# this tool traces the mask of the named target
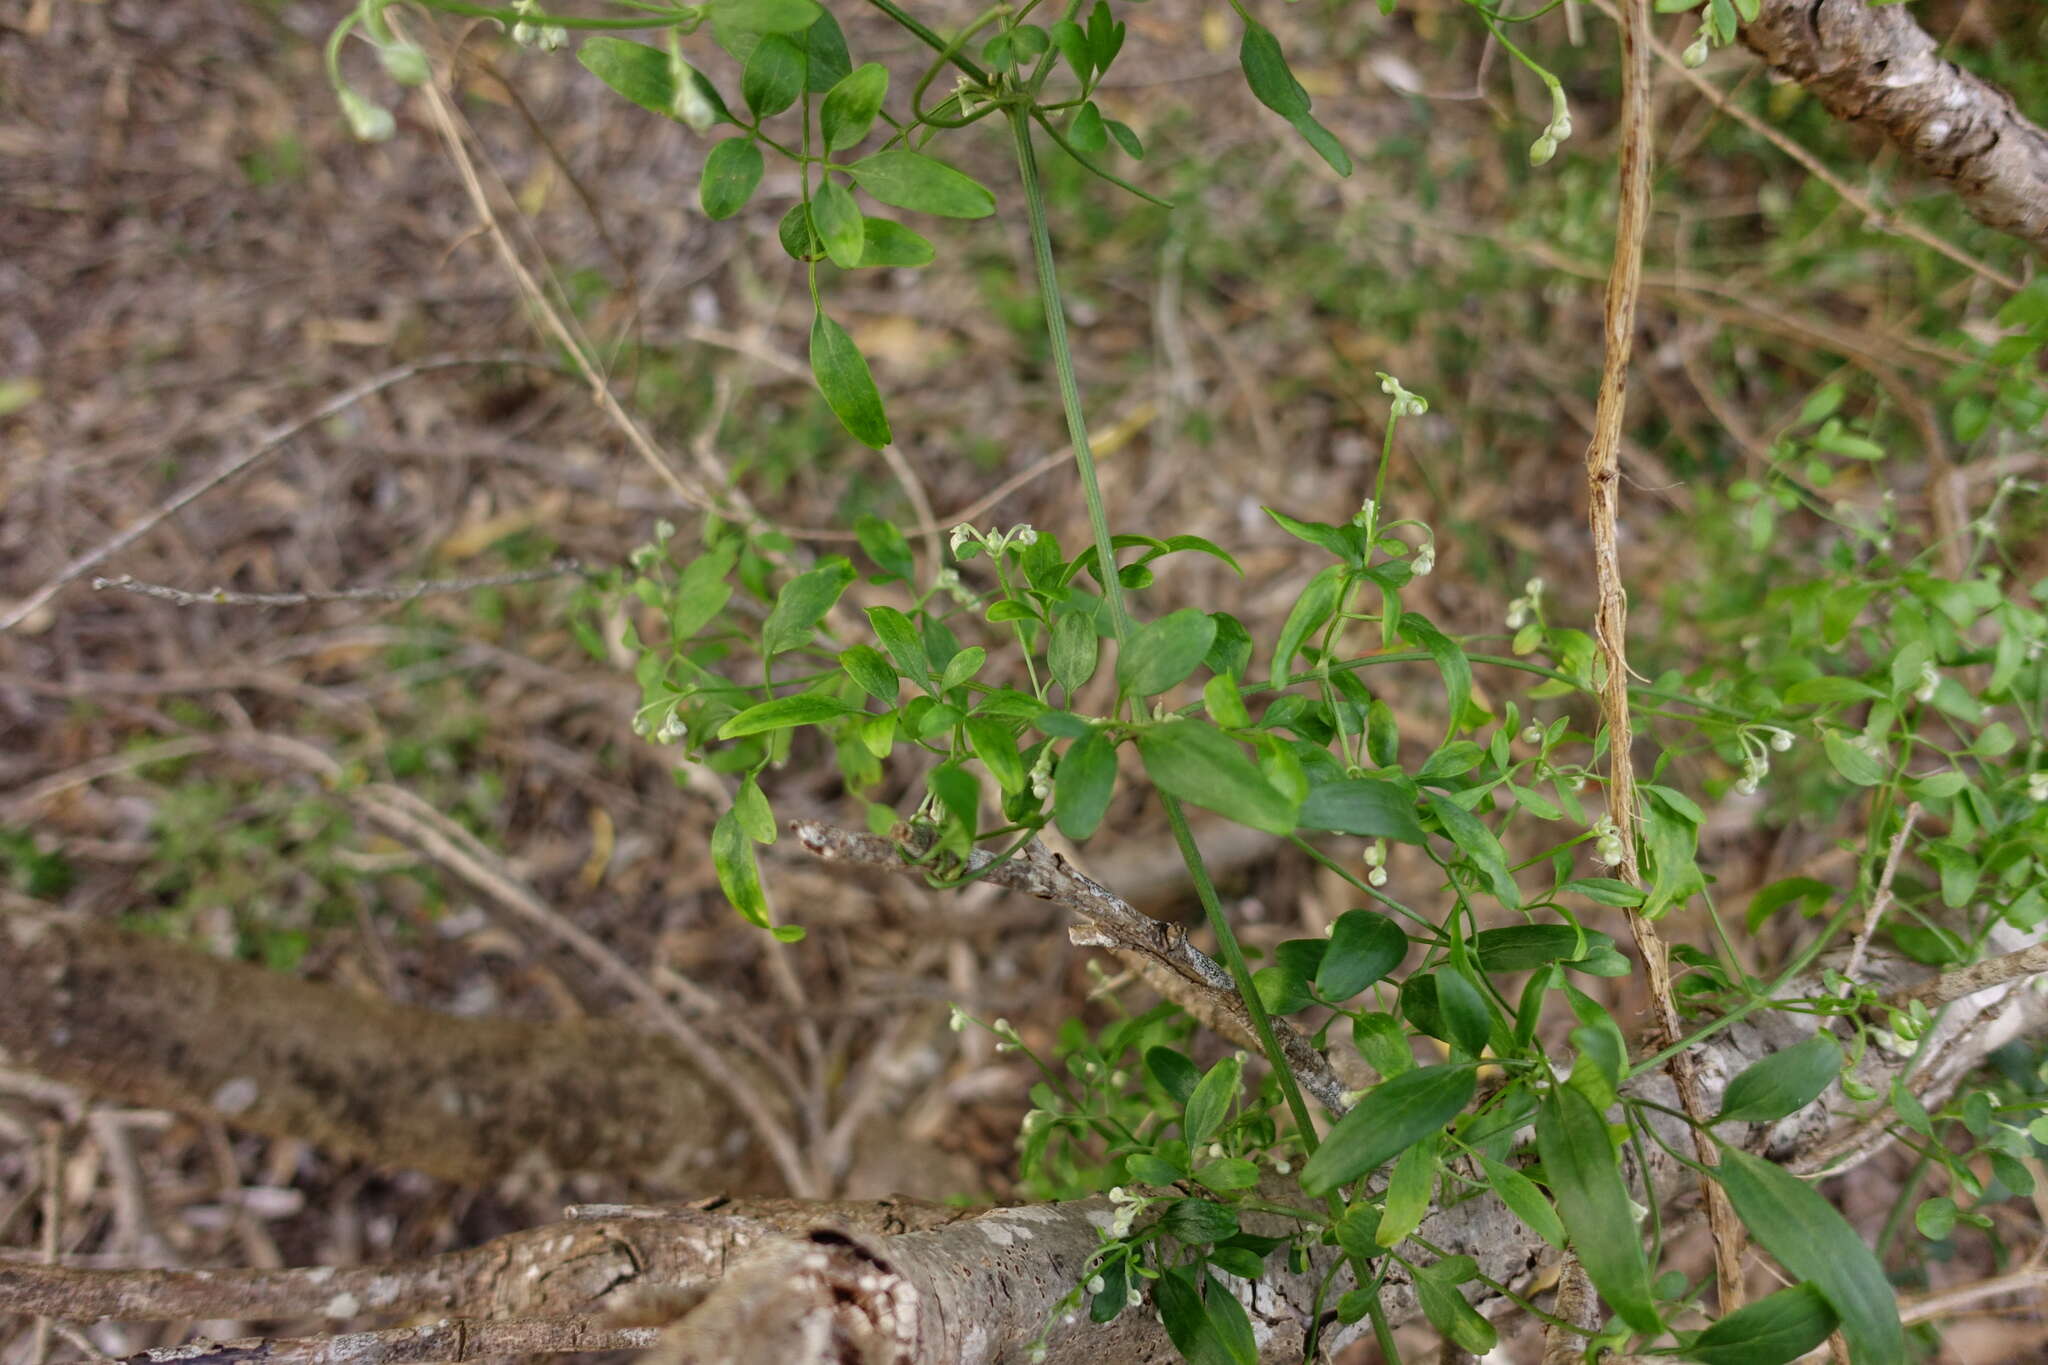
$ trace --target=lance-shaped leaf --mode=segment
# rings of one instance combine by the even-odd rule
[[[1476,1068],[1467,1064],[1424,1067],[1395,1076],[1369,1091],[1334,1127],[1302,1169],[1302,1188],[1316,1197],[1366,1175],[1411,1146],[1445,1128],[1469,1103],[1476,1088]]]

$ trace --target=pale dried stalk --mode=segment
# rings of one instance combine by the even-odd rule
[[[1653,143],[1648,0],[1618,0],[1623,60],[1622,137],[1617,235],[1604,310],[1605,352],[1595,417],[1595,434],[1586,454],[1590,520],[1598,598],[1595,632],[1606,664],[1600,704],[1609,739],[1610,775],[1608,805],[1622,847],[1621,876],[1634,886],[1643,886],[1638,859],[1638,830],[1626,648],[1626,598],[1619,566],[1617,524],[1621,448],[1629,366],[1648,220]],[[1741,1270],[1742,1229],[1717,1182],[1702,1180],[1714,1243],[1720,1309],[1730,1313],[1744,1303]],[[1673,1000],[1666,948],[1650,919],[1633,908],[1627,911],[1628,924],[1644,964],[1659,1031],[1667,1043],[1683,1032]],[[1680,1051],[1666,1065],[1686,1114],[1692,1119],[1695,1150],[1703,1165],[1718,1165],[1718,1151],[1705,1125],[1710,1116],[1701,1093],[1695,1058]]]
[[[0,632],[12,629],[30,617],[66,584],[135,543],[165,519],[265,458],[298,434],[325,421],[370,396],[419,375],[448,368],[502,365],[554,370],[556,366],[547,360],[515,352],[480,355],[441,355],[395,367],[347,389],[297,417],[259,433],[246,449],[230,456],[95,548],[79,555],[0,617]]]

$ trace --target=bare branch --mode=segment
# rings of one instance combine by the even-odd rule
[[[435,1322],[378,1331],[346,1333],[307,1339],[252,1338],[222,1342],[202,1340],[175,1347],[154,1348],[125,1358],[125,1365],[421,1365],[425,1362],[460,1362],[483,1358],[577,1352],[645,1349],[655,1344],[661,1329],[652,1327],[608,1327],[580,1318],[485,1321],[445,1318]]]
[[[481,589],[524,584],[584,573],[584,567],[574,560],[561,559],[545,567],[493,575],[417,582],[413,584],[275,593],[236,592],[218,587],[197,592],[137,580],[127,575],[92,580],[95,591],[117,590],[167,601],[178,606],[222,605],[233,606],[280,607],[329,602],[406,603],[428,595],[464,593]]]
[[[1193,945],[1181,926],[1152,919],[1035,840],[1018,855],[996,867],[993,855],[977,850],[969,857],[967,869],[991,884],[1064,905],[1102,931],[1106,938],[1092,942],[1133,952],[1163,965],[1198,991],[1211,1009],[1235,1021],[1247,1036],[1252,1032],[1249,1017],[1226,969]],[[826,860],[856,863],[902,875],[922,877],[928,869],[910,859],[903,843],[815,822],[791,821],[791,831],[807,850]],[[1298,1083],[1335,1115],[1345,1112],[1344,1088],[1327,1061],[1296,1029],[1276,1018],[1273,1027]],[[913,850],[926,846],[918,831],[904,830],[905,841]]]
[[[1892,995],[1886,1003],[1902,1006],[1916,999],[1933,1009],[1982,991],[2024,978],[2048,972],[2048,941],[1962,967]]]
[[[1925,173],[1950,185],[1976,219],[1991,227],[2048,250],[2048,133],[2024,117],[2008,94],[1941,57],[1934,39],[1921,29],[1905,5],[1866,5],[1863,0],[1764,0],[1759,17],[1743,28],[1744,42],[1776,70],[1803,84],[1839,119],[1871,123]]]
[[[108,540],[69,561],[59,572],[0,617],[0,632],[19,626],[68,583],[140,539],[161,522],[216,487],[248,469],[295,436],[376,393],[424,373],[451,368],[501,365],[554,370],[559,367],[546,359],[516,352],[481,355],[441,355],[392,368],[340,393],[302,415],[260,433],[248,448],[221,461],[207,474],[184,487]]]

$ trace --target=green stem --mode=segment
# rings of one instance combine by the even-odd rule
[[[1130,625],[1123,599],[1107,517],[1078,388],[1051,245],[1044,195],[1032,140],[1028,112],[1015,106],[1005,110],[1011,127],[1025,200],[1042,306],[1059,389],[1097,553],[1097,569],[1109,610],[1112,632],[1121,647],[1128,640]],[[885,7],[888,0],[874,0]]]
[[[1160,795],[1174,836],[1223,959],[1230,972],[1251,1019],[1255,1033],[1281,1087],[1305,1149],[1312,1155],[1318,1146],[1313,1123],[1301,1091],[1274,1034],[1271,1021],[1253,984],[1250,970],[1241,947],[1224,913],[1179,801],[1162,791]]]

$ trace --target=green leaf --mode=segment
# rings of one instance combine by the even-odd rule
[[[762,33],[800,33],[824,17],[826,13],[812,0],[713,0],[710,8],[717,23],[739,31]]]
[[[897,578],[908,579],[914,575],[914,560],[906,537],[894,523],[870,513],[860,516],[855,524],[856,537],[864,553],[886,574]]]
[[[1884,694],[1866,683],[1854,679],[1831,676],[1821,676],[1794,683],[1785,690],[1784,699],[1788,705],[1807,705],[1882,699]]]
[[[1492,1015],[1481,993],[1461,972],[1446,967],[1433,973],[1437,983],[1437,1003],[1447,1035],[1446,1040],[1472,1057],[1478,1057],[1487,1046],[1492,1030]]]
[[[880,202],[896,207],[943,217],[974,219],[990,216],[996,207],[993,195],[977,182],[939,160],[899,147],[866,157],[845,168],[861,188]]]
[[[1216,673],[1203,686],[1204,707],[1211,720],[1222,729],[1243,729],[1250,726],[1251,718],[1234,677],[1228,673]]]
[[[1830,1032],[1822,1031],[1800,1043],[1767,1056],[1745,1068],[1727,1086],[1721,1111],[1713,1122],[1771,1122],[1795,1112],[1815,1100],[1839,1074],[1844,1060],[1841,1048]]]
[[[767,658],[801,648],[810,643],[816,627],[855,577],[851,564],[842,557],[835,557],[816,567],[789,580],[778,593],[777,600],[762,628],[761,651]]]
[[[804,50],[788,37],[772,32],[761,37],[747,57],[742,70],[741,89],[743,100],[758,119],[768,118],[789,108],[804,91],[807,77],[807,59]]]
[[[1635,1330],[1655,1334],[1664,1329],[1651,1297],[1648,1268],[1605,1119],[1577,1089],[1553,1086],[1538,1108],[1537,1148],[1563,1223],[1590,1279],[1611,1307]]]
[[[1104,120],[1094,101],[1086,101],[1075,114],[1067,130],[1068,141],[1076,148],[1092,155],[1100,152],[1106,148],[1108,139]]]
[[[897,698],[900,680],[896,671],[878,650],[866,645],[856,645],[840,653],[839,660],[843,669],[863,691],[888,705],[894,705]]]
[[[1085,85],[1093,72],[1093,61],[1088,49],[1087,39],[1081,27],[1071,20],[1061,19],[1051,25],[1049,36],[1053,46],[1059,50],[1077,79]]]
[[[1254,22],[1248,22],[1241,40],[1240,61],[1248,86],[1259,102],[1289,121],[1308,114],[1311,106],[1308,94],[1292,74],[1277,40],[1269,30]]]
[[[810,222],[808,204],[798,200],[785,214],[778,224],[778,238],[785,251],[791,258],[801,262],[814,261],[823,255],[823,249]]]
[[[1433,1265],[1417,1268],[1414,1283],[1424,1315],[1438,1332],[1469,1353],[1481,1355],[1491,1352],[1498,1343],[1497,1332],[1492,1323],[1471,1306],[1458,1286],[1461,1281],[1478,1275],[1473,1257],[1461,1255],[1447,1258]]]
[[[1235,1211],[1215,1201],[1190,1197],[1176,1200],[1166,1206],[1161,1216],[1162,1225],[1168,1233],[1185,1242],[1197,1244],[1226,1240],[1239,1232],[1239,1222]]]
[[[1273,684],[1277,690],[1289,685],[1291,665],[1305,642],[1326,624],[1336,609],[1338,597],[1346,582],[1347,567],[1339,564],[1328,566],[1311,579],[1297,599],[1283,624],[1276,646],[1272,664]]]
[[[1372,838],[1385,838],[1421,845],[1427,838],[1415,814],[1413,797],[1396,784],[1369,778],[1344,778],[1311,786],[1298,818],[1301,828],[1332,831]]]
[[[662,49],[609,36],[595,36],[584,41],[577,52],[579,62],[617,93],[639,106],[672,121],[679,121],[674,111],[676,88],[668,56]],[[693,73],[692,80],[714,110],[718,121],[733,121],[714,87],[700,74]]]
[[[752,197],[764,173],[763,155],[753,137],[734,137],[720,142],[707,156],[699,186],[700,204],[706,216],[714,220],[724,220],[737,214]]]
[[[1185,680],[1203,660],[1215,637],[1217,624],[1205,611],[1189,607],[1140,626],[1118,658],[1117,675],[1120,689],[1130,697],[1145,698],[1159,694]]]
[[[942,674],[939,686],[941,692],[949,691],[972,679],[986,660],[986,650],[980,646],[972,646],[959,652],[947,664]]]
[[[743,710],[726,721],[719,731],[719,739],[732,739],[797,726],[821,723],[858,712],[859,708],[837,698],[820,693],[803,693],[759,703]]]
[[[750,922],[761,928],[769,928],[769,911],[760,883],[753,841],[747,836],[735,811],[727,810],[719,818],[714,827],[711,844],[714,869],[720,886],[730,903]]]
[[[1206,722],[1189,719],[1171,721],[1146,728],[1137,734],[1138,752],[1152,781],[1167,794],[1265,832],[1282,836],[1293,832],[1297,807],[1268,782],[1236,742]]]
[[[865,239],[863,220],[850,191],[828,175],[814,191],[811,201],[811,223],[829,259],[842,269],[855,268],[862,264]]]
[[[1813,1283],[1841,1319],[1840,1328],[1858,1365],[1903,1365],[1908,1358],[1895,1295],[1881,1264],[1835,1208],[1803,1181],[1783,1168],[1723,1143],[1720,1165],[1712,1169],[1751,1235],[1794,1276]]]
[[[802,32],[808,69],[807,90],[814,95],[827,93],[852,72],[852,66],[843,31],[830,11],[821,11],[818,18]]]
[[[865,215],[862,220],[864,243],[860,264],[864,267],[915,268],[930,264],[935,258],[934,248],[928,240],[914,231],[890,220]]]
[[[1259,1169],[1255,1163],[1241,1158],[1221,1158],[1205,1163],[1193,1172],[1194,1181],[1218,1193],[1230,1193],[1255,1187],[1261,1178]]]
[[[1308,113],[1290,120],[1293,127],[1339,176],[1349,176],[1353,169],[1352,159],[1333,133]]]
[[[1522,1173],[1487,1156],[1482,1152],[1479,1157],[1489,1185],[1497,1197],[1532,1231],[1555,1248],[1564,1250],[1566,1242],[1566,1231],[1555,1210],[1535,1183]]]
[[[1144,154],[1142,143],[1135,131],[1126,124],[1117,120],[1105,120],[1105,125],[1111,136],[1126,153],[1135,160],[1143,160]]]
[[[1484,930],[1472,937],[1471,946],[1480,967],[1488,973],[1528,970],[1553,962],[1571,963],[1615,947],[1610,935],[1569,925],[1529,924]]]
[[[1191,1097],[1201,1074],[1184,1054],[1166,1046],[1154,1046],[1147,1049],[1144,1055],[1146,1069],[1177,1105],[1185,1106]]]
[[[1048,664],[1054,680],[1070,694],[1086,684],[1094,674],[1098,664],[1100,641],[1092,615],[1073,612],[1055,618],[1048,650]]]
[[[1643,904],[1645,892],[1624,881],[1612,878],[1585,878],[1568,881],[1557,888],[1557,895],[1577,895],[1603,906],[1622,908]]]
[[[1382,1217],[1375,1239],[1382,1248],[1394,1248],[1415,1232],[1428,1213],[1438,1171],[1441,1133],[1432,1133],[1400,1154],[1389,1176],[1384,1194]]]
[[[734,813],[745,833],[756,843],[772,845],[777,839],[777,830],[772,809],[757,785],[755,775],[750,773],[743,782],[735,798]]]
[[[1153,1299],[1171,1340],[1189,1365],[1256,1365],[1259,1353],[1242,1306],[1211,1275],[1203,1274],[1208,1297],[1198,1294],[1191,1281],[1192,1271],[1187,1267],[1178,1267],[1158,1277],[1152,1288]]]
[[[915,626],[900,610],[886,605],[865,610],[872,628],[900,672],[920,685],[930,688],[930,665]]]
[[[1334,922],[1314,978],[1316,991],[1325,1000],[1335,1004],[1352,998],[1397,968],[1408,952],[1409,941],[1404,931],[1388,916],[1362,908],[1347,911]]]
[[[1448,702],[1449,727],[1445,737],[1446,743],[1454,738],[1469,702],[1472,686],[1471,666],[1462,646],[1441,632],[1425,618],[1412,612],[1403,612],[1399,634],[1411,644],[1428,651],[1442,678]]]
[[[1854,741],[1837,731],[1828,730],[1823,733],[1823,747],[1829,762],[1844,779],[1858,786],[1870,787],[1880,785],[1886,778],[1885,769],[1878,759]]]
[[[1058,761],[1054,783],[1054,817],[1061,832],[1070,839],[1083,840],[1093,834],[1105,814],[1115,787],[1116,767],[1114,747],[1102,732],[1094,731],[1071,744]]]
[[[810,360],[816,382],[827,403],[851,435],[875,449],[886,447],[894,437],[867,362],[844,329],[821,311],[815,314],[810,341]]]
[[[1702,1365],[1786,1365],[1822,1345],[1840,1320],[1818,1289],[1808,1281],[1775,1292],[1728,1315],[1701,1332],[1683,1352],[1681,1358]]]
[[[888,69],[876,63],[866,63],[842,78],[826,94],[819,115],[827,155],[857,144],[865,138],[884,101],[889,81]]]
[[[1496,898],[1510,908],[1520,908],[1520,892],[1508,868],[1505,853],[1495,836],[1474,816],[1456,803],[1448,794],[1434,791],[1426,794],[1430,809],[1436,816],[1444,832],[1479,871]]]
[[[1242,1064],[1232,1055],[1221,1059],[1202,1078],[1187,1101],[1183,1122],[1183,1137],[1192,1152],[1207,1144],[1218,1130],[1241,1089]]]
[[[965,722],[966,733],[975,753],[1006,793],[1013,795],[1023,792],[1029,788],[1029,773],[1019,753],[1014,736],[1007,725],[991,717],[973,716]]]
[[[1372,1089],[1333,1126],[1326,1139],[1301,1170],[1302,1189],[1316,1198],[1372,1172],[1399,1153],[1444,1129],[1469,1103],[1476,1088],[1476,1069],[1468,1064],[1429,1066],[1399,1074]]]
[[[736,551],[728,545],[707,553],[692,561],[682,572],[672,603],[670,620],[671,642],[678,646],[695,636],[702,628],[717,617],[731,597],[732,589],[726,579],[736,559]]]

